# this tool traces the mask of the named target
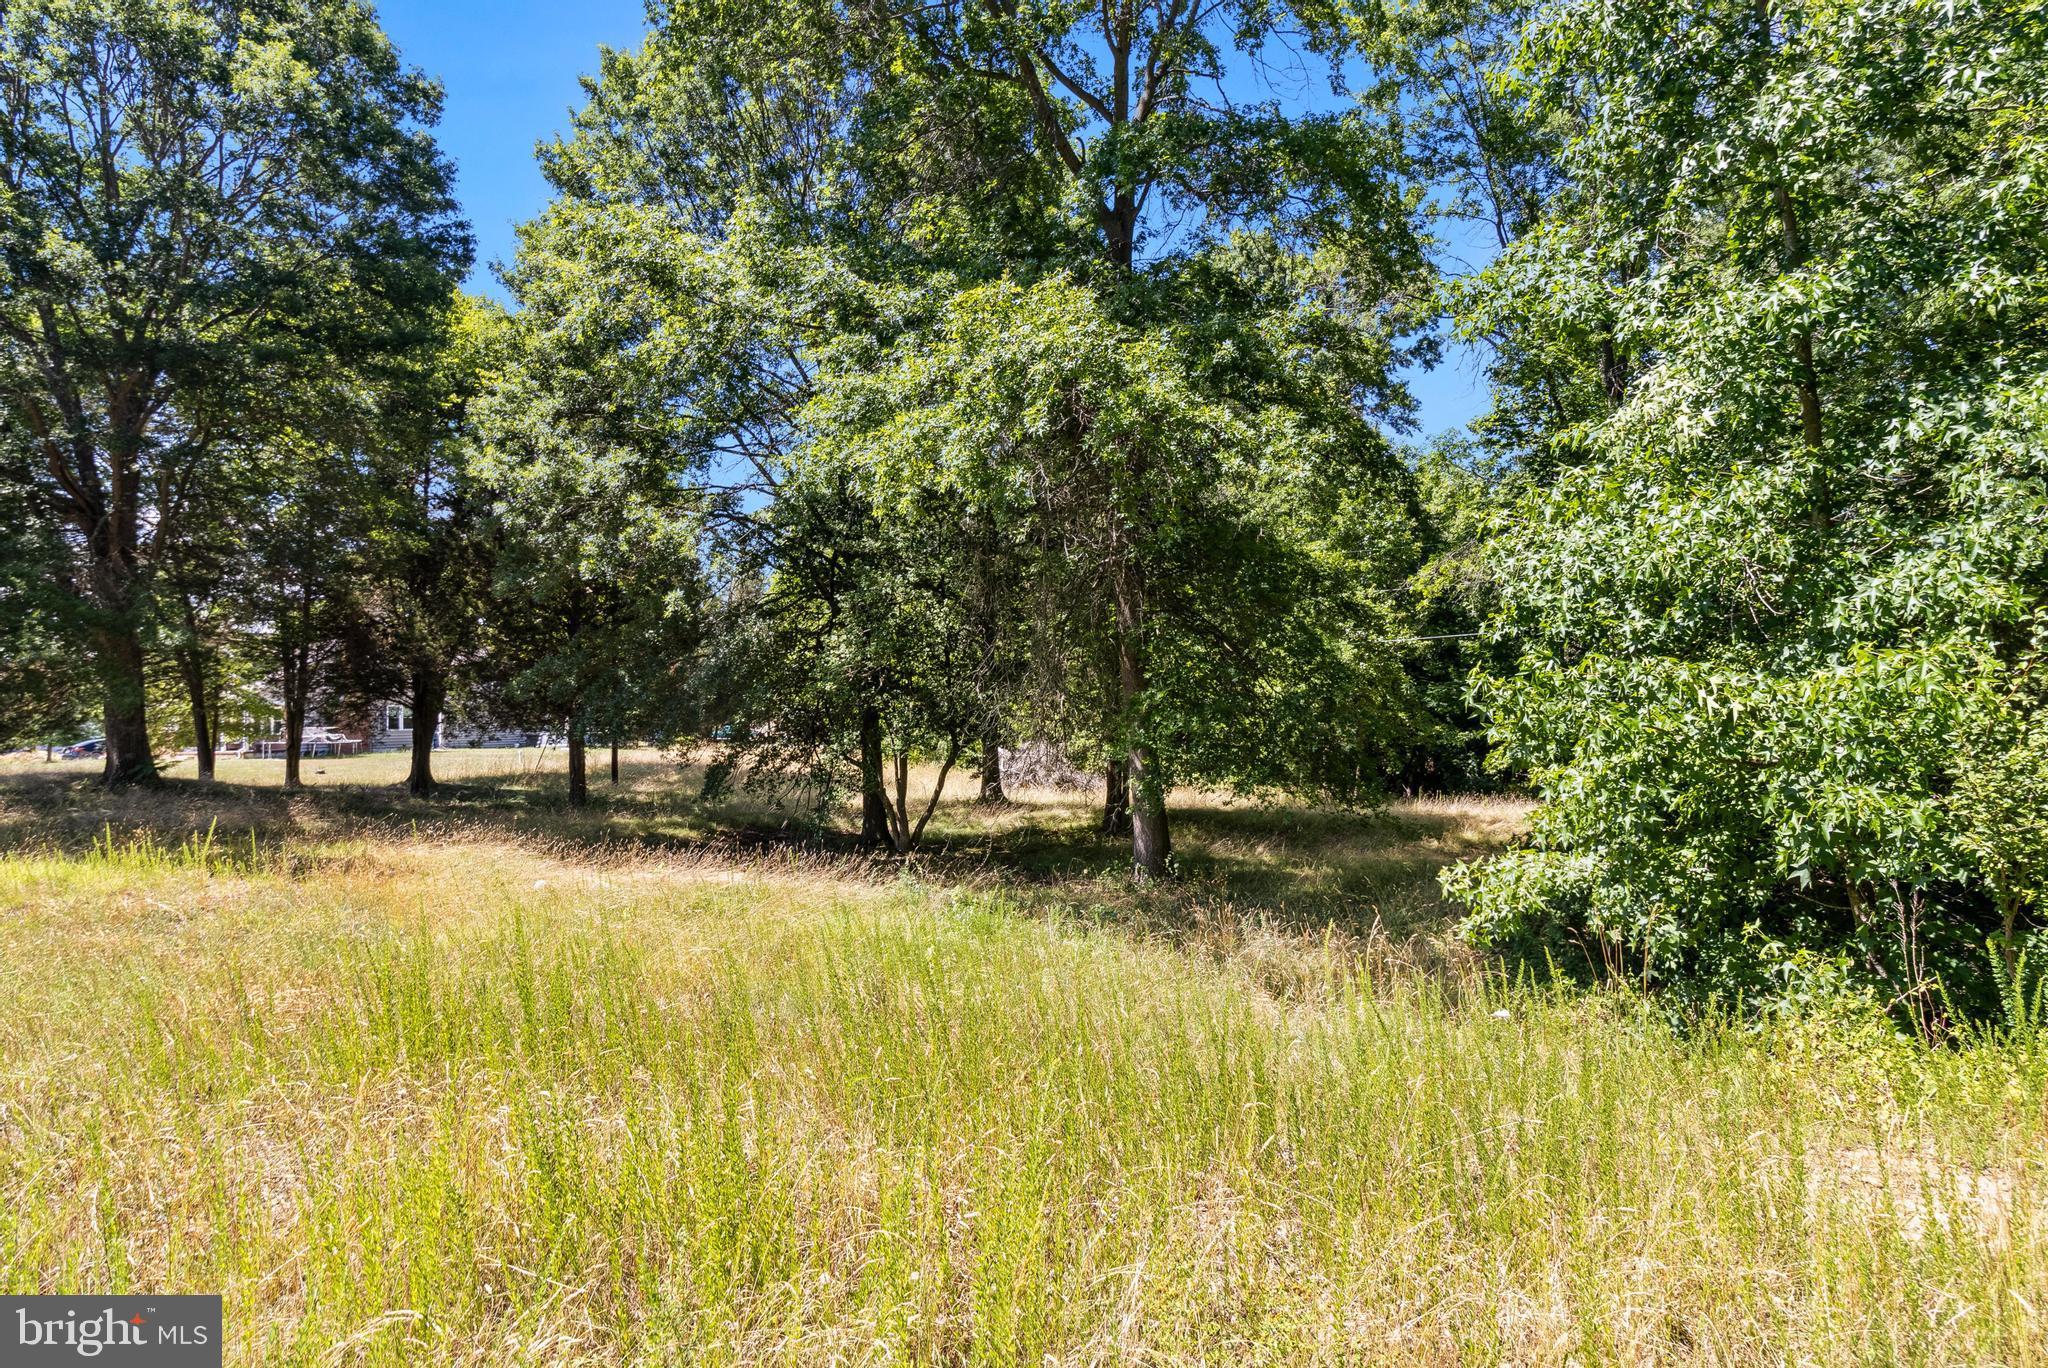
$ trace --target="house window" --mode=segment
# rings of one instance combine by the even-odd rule
[[[411,709],[401,704],[387,703],[384,710],[384,730],[389,731],[403,731],[412,729],[413,721]]]

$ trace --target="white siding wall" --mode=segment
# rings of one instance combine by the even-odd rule
[[[439,729],[438,744],[441,749],[484,748],[508,748],[535,745],[538,737],[525,731],[476,727],[444,718]],[[387,712],[384,704],[378,704],[372,711],[372,725],[367,748],[376,751],[409,751],[413,743],[412,728],[386,728]]]

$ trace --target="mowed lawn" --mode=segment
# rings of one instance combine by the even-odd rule
[[[431,805],[395,797],[396,760],[308,761],[309,794],[249,786],[229,761],[220,786],[109,799],[89,787],[90,766],[12,762],[0,784],[0,1289],[223,1291],[230,1361],[238,1364],[2044,1362],[2048,1350],[2048,1041],[2009,1034],[1930,1051],[1853,1022],[1679,1033],[1625,997],[1513,984],[1448,936],[1434,868],[1513,838],[1523,810],[1508,800],[1430,801],[1364,815],[1182,795],[1175,888],[1133,893],[1082,799],[1040,795],[996,811],[947,804],[933,853],[905,863],[861,857],[768,795],[707,809],[691,772],[638,752],[585,814],[563,810],[555,772],[490,751],[448,757],[454,790]]]

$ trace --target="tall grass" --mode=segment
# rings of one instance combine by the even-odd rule
[[[2004,1036],[1932,1053],[1854,1021],[1676,1035],[1625,1002],[1380,967],[1309,936],[1206,957],[978,892],[616,862],[588,868],[514,847],[393,845],[334,864],[108,846],[87,856],[9,858],[0,891],[11,944],[0,997],[0,1285],[7,1290],[224,1290],[232,1361],[258,1363],[1715,1361],[2040,1362],[2048,1307],[2043,1148],[2048,1049]]]

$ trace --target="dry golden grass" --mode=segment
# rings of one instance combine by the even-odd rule
[[[904,863],[863,858],[768,800],[704,810],[688,773],[649,755],[589,813],[568,813],[544,778],[481,776],[432,806],[362,786],[293,797],[226,786],[112,800],[36,773],[0,783],[0,927],[0,1288],[223,1290],[231,1361],[245,1364],[1731,1362],[2041,1362],[2048,1307],[2048,1048],[2017,1036],[1930,1052],[1856,1020],[1678,1034],[1618,997],[1509,987],[1444,936],[1430,871],[1513,834],[1521,809],[1505,799],[1406,804],[1365,816],[1181,794],[1176,886],[1135,893],[1080,802],[1044,796],[994,812],[948,804],[932,852]]]
[[[525,781],[566,775],[566,754],[560,746],[548,748],[456,748],[434,752],[436,777],[454,783],[509,779]],[[410,755],[400,752],[381,752],[340,757],[302,759],[302,781],[309,788],[402,786],[409,769]],[[47,759],[39,753],[0,756],[0,778],[50,776],[76,780],[89,779],[101,773],[102,761]],[[275,788],[282,786],[286,766],[281,759],[243,758],[225,753],[216,758],[217,780],[225,784]],[[622,770],[641,776],[667,764],[660,751],[635,748],[622,751]],[[193,780],[195,762],[189,752],[158,757],[166,778],[175,785]],[[594,747],[589,753],[593,777],[603,780],[609,751]]]

